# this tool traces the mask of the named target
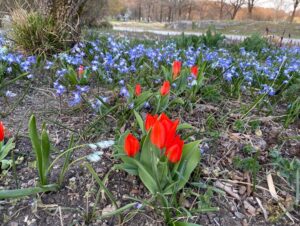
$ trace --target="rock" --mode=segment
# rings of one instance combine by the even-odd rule
[[[239,194],[242,195],[245,193],[247,189],[246,186],[240,186],[239,189]]]
[[[243,214],[239,212],[234,212],[234,215],[239,219],[244,219],[246,216]]]

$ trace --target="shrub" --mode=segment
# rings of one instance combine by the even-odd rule
[[[108,29],[113,29],[113,26],[110,22],[103,20],[99,21],[96,21],[94,25],[95,27],[101,29],[105,29],[110,30]]]
[[[264,49],[267,48],[271,47],[270,46],[267,39],[263,37],[258,34],[254,34],[249,37],[247,37],[244,41],[240,43],[240,47],[244,47],[246,51],[253,51],[259,53]]]
[[[206,32],[206,33],[201,36],[202,43],[206,46],[209,47],[217,47],[224,41],[225,37],[225,36],[218,32],[213,29],[209,28]]]
[[[51,54],[65,49],[65,41],[66,33],[59,30],[53,19],[44,16],[37,12],[28,12],[22,9],[19,9],[12,12],[12,29],[10,33],[10,37],[16,45],[16,47],[24,51],[29,54]]]

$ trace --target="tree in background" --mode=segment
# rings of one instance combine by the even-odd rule
[[[219,16],[219,20],[222,20],[223,18],[224,9],[225,5],[225,1],[223,0],[219,0],[219,9],[220,7]]]
[[[256,2],[257,4],[257,0],[248,0],[247,6],[248,12],[248,16],[251,20],[252,16],[252,12],[255,5]]]
[[[234,20],[238,12],[241,8],[242,6],[246,4],[246,0],[230,0],[229,3],[230,7],[231,6],[228,11],[228,12],[231,16],[231,19]]]
[[[297,9],[299,5],[300,1],[300,0],[293,0],[293,10],[290,18],[290,22],[292,23],[294,19],[296,12]]]

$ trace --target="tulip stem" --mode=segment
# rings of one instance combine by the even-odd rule
[[[161,103],[162,96],[160,94],[159,98],[156,110],[155,114],[158,114],[159,112],[160,107]]]

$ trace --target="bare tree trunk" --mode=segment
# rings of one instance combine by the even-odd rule
[[[171,22],[172,18],[171,19],[172,15],[172,8],[173,7],[169,6],[168,11],[168,22]]]
[[[298,6],[300,2],[300,0],[294,0],[294,4],[293,11],[290,18],[290,23],[292,23],[294,19],[296,12]]]
[[[138,18],[139,16],[138,20],[141,21],[142,13],[142,4],[141,0],[140,0],[139,4],[138,13]]]
[[[163,20],[163,4],[162,0],[160,2],[160,22],[164,21]]]
[[[256,0],[248,0],[248,18],[252,19],[252,13],[254,6],[254,1]]]
[[[192,3],[191,1],[189,6],[188,13],[188,20],[191,20],[192,18]]]
[[[224,4],[224,0],[220,0],[220,9],[219,16],[219,20],[222,20],[223,18],[223,14]]]

